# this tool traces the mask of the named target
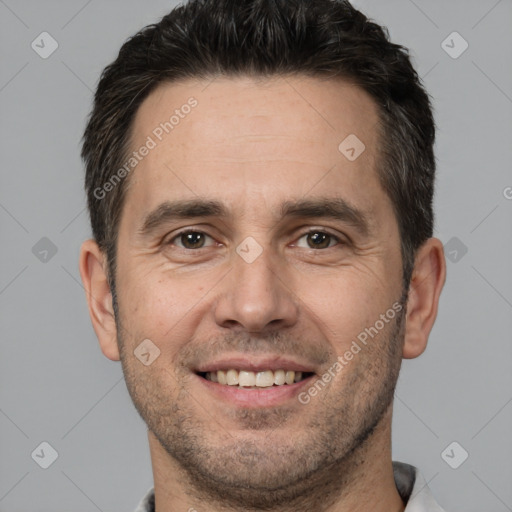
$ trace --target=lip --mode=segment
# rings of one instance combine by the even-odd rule
[[[235,386],[224,385],[207,380],[199,375],[195,374],[201,386],[204,386],[205,391],[218,398],[222,401],[240,407],[253,409],[278,406],[283,405],[292,400],[298,401],[297,396],[303,389],[309,386],[316,375],[311,375],[299,382],[294,383],[290,385],[287,384],[265,388],[257,389],[246,389]]]
[[[220,370],[226,371],[231,369],[235,369],[239,371],[248,371],[259,372],[267,370],[277,371],[281,369],[285,371],[291,370],[296,371],[301,371],[305,373],[316,373],[315,368],[306,363],[295,360],[292,358],[280,356],[271,356],[261,357],[253,356],[249,357],[234,356],[232,357],[224,357],[198,366],[193,371],[197,373],[214,372]]]

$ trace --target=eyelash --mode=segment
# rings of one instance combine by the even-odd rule
[[[334,245],[343,245],[345,242],[337,236],[327,231],[320,229],[316,229],[312,228],[305,232],[300,235],[297,239],[298,240],[310,234],[323,234],[327,235],[333,239],[337,243]],[[173,245],[173,242],[178,239],[182,236],[192,233],[197,234],[201,234],[212,239],[214,238],[201,230],[191,229],[185,229],[172,237],[165,245]],[[183,247],[178,247],[181,249],[187,251],[193,251],[195,252],[201,249],[205,249],[205,247],[201,247],[197,249],[191,249]],[[307,248],[313,250],[325,250],[331,248],[335,246],[330,246],[322,249]]]

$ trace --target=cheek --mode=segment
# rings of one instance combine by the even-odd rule
[[[135,341],[149,338],[164,351],[166,347],[179,349],[180,340],[188,340],[193,333],[194,327],[197,322],[197,311],[203,310],[201,298],[206,294],[208,289],[205,283],[195,281],[166,276],[155,270],[155,271],[129,275],[125,274],[124,279],[126,286],[121,286],[119,298],[120,312],[129,338]]]
[[[124,274],[124,280],[125,286],[120,286],[118,297],[121,312],[125,323],[135,335],[154,339],[172,320],[173,315],[177,314],[178,303],[176,299],[167,287],[163,286],[161,282],[147,277]]]
[[[328,339],[337,339],[339,344],[350,344],[351,340],[366,328],[373,325],[392,305],[399,297],[399,287],[396,283],[383,278],[384,272],[360,265],[338,269],[325,276],[315,276],[309,279],[302,278],[296,292],[303,305],[304,313],[309,316],[320,328]]]

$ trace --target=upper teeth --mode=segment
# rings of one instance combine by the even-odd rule
[[[289,371],[279,370],[274,371],[268,370],[259,372],[245,371],[240,371],[233,369],[225,371],[221,370],[213,372],[207,372],[205,376],[207,379],[220,384],[226,384],[231,386],[248,387],[270,387],[274,385],[292,384],[301,380],[303,376],[303,372],[290,370]]]

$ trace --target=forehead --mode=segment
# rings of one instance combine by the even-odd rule
[[[134,121],[133,142],[143,142],[140,138],[152,133],[158,140],[160,133],[169,143],[180,144],[199,141],[207,146],[246,135],[273,135],[306,138],[317,143],[324,140],[327,144],[334,143],[334,150],[343,136],[355,132],[370,143],[374,135],[372,129],[378,120],[376,105],[369,95],[359,87],[342,80],[301,77],[280,78],[220,77],[211,80],[178,82],[162,84],[146,98],[138,110]],[[161,127],[167,122],[173,127]],[[240,132],[229,132],[236,127]]]
[[[151,147],[137,163],[129,178],[131,182],[126,197],[127,203],[133,195],[142,209],[150,208],[172,196],[178,198],[212,194],[228,203],[236,196],[242,201],[245,195],[259,196],[261,205],[266,205],[280,190],[285,195],[310,195],[317,191],[323,195],[334,188],[363,202],[371,203],[371,192],[379,189],[375,166],[377,154],[377,107],[369,95],[357,86],[341,80],[291,76],[267,79],[244,77],[218,77],[212,80],[193,80],[162,84],[146,98],[138,110],[133,123],[131,146],[136,153],[145,146]],[[368,195],[361,194],[361,186],[366,189]]]

